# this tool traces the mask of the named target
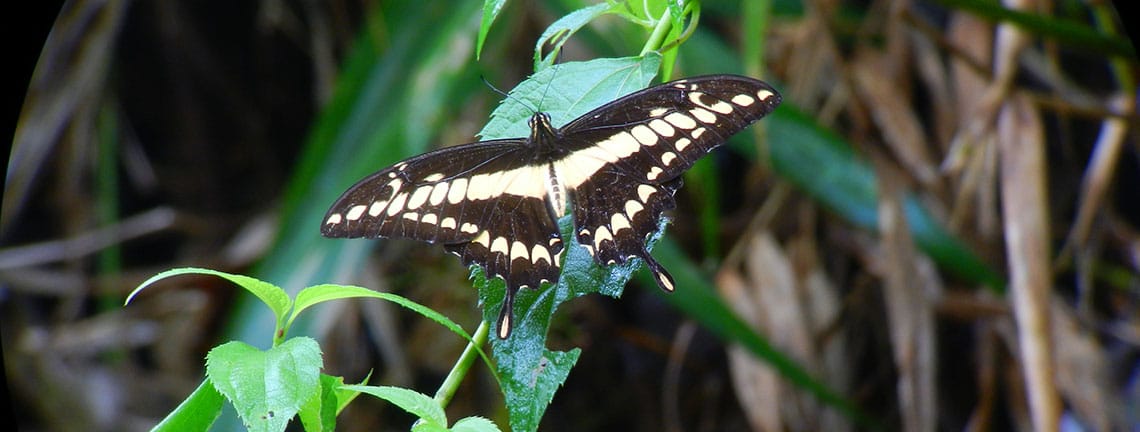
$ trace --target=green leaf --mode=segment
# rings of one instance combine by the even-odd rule
[[[477,36],[476,53],[476,60],[480,55],[491,26],[502,10],[507,0],[485,0],[484,3],[479,31]]]
[[[338,414],[352,401],[360,394],[360,392],[344,388],[343,379],[339,379],[341,384],[337,386],[335,391],[337,399],[336,413]],[[371,376],[371,372],[362,379],[360,384],[366,383]]]
[[[412,426],[411,431],[414,432],[446,432],[450,429],[435,423],[421,422],[417,422]]]
[[[539,110],[550,114],[554,126],[561,126],[595,108],[620,97],[646,87],[656,74],[660,66],[660,56],[654,53],[641,57],[610,58],[579,62],[569,62],[537,72],[516,86],[492,113],[491,118],[479,134],[485,140],[528,136],[530,132],[528,120]]]
[[[456,422],[450,429],[453,432],[496,432],[500,431],[499,427],[489,419],[481,417],[466,417]]]
[[[206,380],[201,383],[196,390],[158,424],[151,431],[159,432],[207,431],[221,413],[224,400],[223,396]]]
[[[430,396],[408,389],[391,386],[346,385],[341,388],[345,389],[365,393],[387,401],[397,406],[407,412],[419,418],[421,423],[446,429],[447,425],[446,415],[442,407]]]
[[[442,325],[469,342],[473,342],[472,336],[451,319],[429,308],[404,297],[390,293],[384,293],[357,286],[333,284],[322,284],[306,288],[298,293],[293,314],[289,319],[290,324],[301,311],[321,302],[339,299],[354,298],[374,298],[393,302],[417,313]],[[489,367],[492,363],[484,351],[480,348],[476,347],[478,353]]]
[[[248,276],[232,274],[209,269],[197,268],[178,268],[162,272],[146,280],[130,293],[124,303],[128,305],[134,297],[145,288],[162,279],[179,275],[190,274],[200,274],[217,276],[228,280],[245,289],[257,297],[272,310],[275,316],[275,322],[280,323],[288,312],[292,302],[286,292],[275,285]]]
[[[572,35],[596,18],[622,7],[620,3],[611,3],[604,2],[582,8],[565,15],[547,27],[547,28],[537,40],[534,51],[534,71],[540,71],[554,64],[563,45]],[[543,55],[544,50],[549,44],[550,50],[547,55]]]
[[[552,316],[562,302],[588,293],[597,292],[617,297],[640,262],[633,260],[623,265],[598,266],[587,252],[574,241],[571,216],[567,216],[558,221],[566,244],[559,284],[520,291],[515,298],[515,324],[510,338],[493,342],[493,353],[510,415],[512,429],[518,431],[535,430],[555,392],[564,382],[580,353],[577,348],[566,353],[545,349],[546,333]],[[621,96],[648,86],[660,64],[660,56],[652,53],[644,57],[571,62],[540,71],[514,89],[495,112],[482,134],[488,139],[524,136],[530,131],[525,121],[534,113],[527,103],[550,113],[554,124],[559,126]],[[472,272],[484,309],[484,320],[494,323],[504,299],[505,282],[498,278],[487,281],[479,267],[473,265]]]
[[[216,347],[207,354],[206,374],[213,386],[233,404],[247,429],[254,431],[281,431],[298,412],[303,404],[320,392],[319,374],[322,363],[320,350],[316,341],[310,338],[300,337],[290,339],[266,352],[236,340]]]
[[[339,390],[343,385],[343,378],[341,377],[327,375],[322,373],[320,377],[320,391],[314,394],[302,407],[298,415],[306,432],[336,431],[336,419],[340,406],[339,400],[340,396]]]

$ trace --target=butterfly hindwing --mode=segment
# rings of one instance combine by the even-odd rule
[[[621,264],[633,257],[641,258],[654,274],[659,286],[668,291],[672,291],[674,286],[672,278],[652,257],[646,249],[646,237],[657,229],[661,214],[675,207],[673,195],[680,183],[680,179],[661,185],[637,181],[615,169],[600,172],[575,189],[571,195],[574,205],[575,237],[599,265]]]

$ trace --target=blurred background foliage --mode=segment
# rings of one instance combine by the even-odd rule
[[[1128,430],[1138,425],[1140,324],[1140,225],[1135,54],[1110,3],[1037,2],[1018,13],[978,0],[842,2],[842,0],[704,3],[697,32],[682,46],[671,78],[704,73],[745,73],[777,83],[786,106],[692,169],[665,239],[654,252],[677,276],[705,288],[662,298],[646,280],[617,300],[592,295],[566,304],[552,328],[552,348],[582,347],[580,362],[548,411],[541,430],[844,430],[852,422],[790,383],[801,369],[891,430],[1049,429],[1058,424],[1096,430]],[[473,48],[483,6],[477,2],[132,1],[66,2],[42,41],[17,120],[0,217],[0,323],[7,386],[20,427],[30,430],[136,430],[150,427],[200,382],[204,350],[231,337],[268,347],[269,316],[217,279],[175,279],[123,309],[121,299],[140,281],[170,267],[192,266],[246,273],[293,290],[316,283],[351,283],[409,296],[474,329],[480,316],[466,270],[439,248],[405,241],[330,241],[319,238],[319,221],[330,202],[352,182],[395,161],[440,145],[470,142],[500,98],[484,81],[507,89],[531,72],[533,43],[550,22],[587,4],[576,0],[507,2],[476,61]],[[300,327],[321,340],[329,373],[431,392],[464,346],[442,328],[378,301],[329,304]],[[564,46],[563,61],[638,54],[645,30],[602,17]],[[501,394],[484,370],[472,376],[449,407],[449,416],[485,415],[507,424]],[[359,399],[341,417],[342,430],[403,430],[412,419],[379,402]]]

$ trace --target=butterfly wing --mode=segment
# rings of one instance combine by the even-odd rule
[[[536,288],[541,281],[554,282],[558,279],[562,243],[553,211],[546,199],[550,165],[533,161],[532,152],[523,139],[488,141],[445,148],[409,159],[369,176],[347,190],[332,206],[325,217],[321,233],[328,237],[400,237],[443,244],[447,250],[459,256],[465,265],[480,263],[489,278],[500,277],[506,281],[507,297],[500,319],[499,331],[503,338],[510,329],[509,313],[515,292],[522,287]]]
[[[558,171],[572,198],[576,236],[600,265],[622,263],[632,257],[642,258],[653,273],[659,286],[669,292],[673,289],[673,279],[645,250],[646,236],[654,231],[663,212],[676,206],[672,195],[680,185],[680,176],[709,151],[772,111],[780,102],[780,95],[766,83],[746,77],[730,75],[713,75],[675,81],[636,92],[587,113],[562,128],[563,144],[570,154],[558,162]]]
[[[480,264],[488,276],[504,278],[507,288],[498,324],[498,336],[505,339],[511,330],[513,296],[520,289],[558,280],[563,246],[555,216],[562,213],[563,191],[567,191],[573,204],[576,237],[601,265],[623,263],[633,257],[643,258],[663,289],[673,290],[673,279],[645,250],[646,237],[655,230],[662,213],[676,206],[672,195],[681,185],[680,175],[703,155],[775,108],[781,98],[768,84],[746,77],[719,75],[676,81],[636,92],[587,113],[556,132],[549,128],[548,117],[538,114],[532,120],[532,138],[487,141],[442,149],[411,158],[365,178],[345,192],[329,209],[321,231],[327,237],[402,237],[442,244],[466,264]]]

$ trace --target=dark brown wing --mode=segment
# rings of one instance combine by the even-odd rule
[[[577,239],[603,265],[626,262],[631,257],[643,258],[664,290],[673,290],[673,279],[646,251],[645,240],[656,228],[662,213],[674,207],[673,194],[681,184],[679,176],[704,154],[774,109],[781,97],[767,84],[747,77],[715,75],[671,82],[630,94],[581,116],[554,134],[531,134],[557,138],[555,152],[524,139],[487,141],[442,149],[400,162],[355,184],[331,206],[321,231],[327,237],[402,237],[442,244],[465,263],[482,265],[488,277],[502,277],[508,288],[498,324],[498,336],[505,338],[511,330],[513,298],[518,289],[558,281],[563,246],[555,216],[562,202],[549,203],[548,190],[568,191],[571,198]],[[538,114],[531,123],[546,125]]]
[[[560,273],[560,257],[563,247],[556,220],[546,200],[546,186],[549,182],[549,164],[528,164],[528,148],[522,139],[488,141],[446,148],[409,159],[369,176],[347,190],[331,207],[324,219],[322,234],[328,237],[401,237],[443,244],[447,250],[459,256],[465,264],[480,264],[489,278],[502,277],[507,283],[507,298],[499,327],[502,336],[509,331],[509,313],[514,293],[522,287],[537,288],[541,282],[556,282]]]
[[[645,250],[645,237],[655,230],[662,213],[674,207],[673,193],[679,185],[680,175],[711,150],[773,110],[780,102],[780,96],[771,86],[759,80],[733,75],[711,75],[670,82],[628,95],[582,116],[561,129],[563,139],[561,146],[571,152],[556,163],[560,177],[571,193],[577,238],[591,253],[599,264],[622,263],[632,257],[642,258],[653,272],[659,286],[670,292],[674,286],[672,278]]]

